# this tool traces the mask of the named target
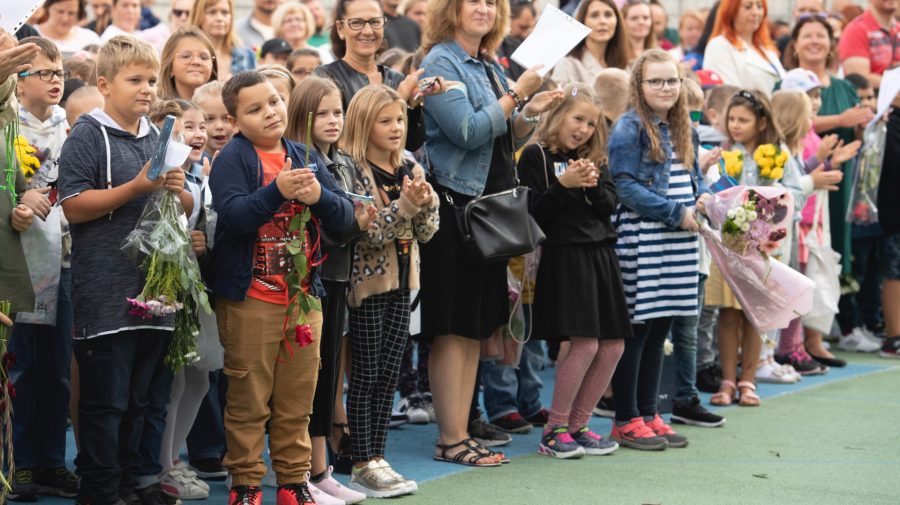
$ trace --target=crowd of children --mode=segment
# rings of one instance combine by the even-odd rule
[[[16,449],[11,501],[36,501],[38,494],[74,498],[81,505],[171,505],[210,497],[209,478],[229,478],[230,504],[260,505],[264,484],[275,487],[278,505],[354,503],[416,492],[418,484],[395,470],[386,458],[388,427],[468,417],[467,435],[450,443],[442,430],[433,459],[472,466],[499,466],[510,459],[494,449],[513,440],[508,434],[543,429],[538,452],[554,458],[608,455],[622,446],[647,451],[687,447],[689,441],[662,417],[659,389],[669,340],[674,347],[672,422],[718,428],[726,419],[702,406],[699,391],[713,393],[709,404],[759,407],[758,382],[791,383],[847,364],[827,349],[832,335],[843,350],[898,356],[897,279],[900,277],[896,203],[879,200],[884,236],[870,226],[854,226],[853,269],[860,293],[844,293],[836,321],[798,317],[786,329],[760,334],[698,234],[722,181],[749,186],[776,185],[792,194],[795,213],[782,247],[772,257],[805,273],[814,254],[832,248],[830,195],[853,177],[853,162],[880,137],[887,137],[880,193],[889,194],[897,182],[900,101],[894,110],[868,125],[856,123],[856,140],[846,142],[816,123],[826,85],[810,70],[795,68],[781,74],[776,89],[743,89],[723,82],[714,70],[694,70],[656,45],[652,30],[643,38],[616,29],[624,20],[615,1],[584,0],[575,14],[596,32],[588,36],[551,74],[558,83],[519,68],[515,82],[485,78],[493,57],[456,61],[452,70],[477,82],[465,65],[487,70],[478,76],[485,90],[467,89],[466,82],[421,77],[438,67],[423,52],[389,67],[374,64],[385,25],[381,5],[372,0],[340,0],[335,11],[340,59],[323,66],[319,50],[295,51],[283,62],[274,45],[263,46],[266,66],[234,72],[234,61],[221,59],[228,36],[210,37],[204,19],[218,15],[214,6],[231,2],[205,2],[198,21],[175,29],[162,48],[126,33],[67,59],[50,39],[0,34],[0,126],[15,133],[4,166],[0,201],[0,299],[12,304],[0,323],[15,323],[7,362],[15,388],[12,438]],[[492,150],[477,151],[479,167],[514,160],[515,171],[489,169],[487,187],[507,178],[530,189],[529,213],[547,237],[537,251],[510,262],[509,277],[523,283],[526,343],[512,346],[514,359],[481,363],[473,390],[483,389],[489,423],[482,420],[477,393],[470,407],[447,401],[447,391],[468,399],[469,379],[443,377],[448,362],[436,361],[428,338],[412,338],[421,276],[432,281],[446,243],[439,230],[457,226],[453,197],[469,201],[433,172],[433,109],[463,96],[485,101],[480,119],[487,130],[503,129]],[[176,329],[175,315],[150,318],[134,315],[125,301],[141,293],[147,277],[140,263],[121,250],[154,193],[176,194],[214,310],[199,311],[196,360],[174,373],[163,360]],[[176,118],[174,139],[190,147],[186,161],[155,179],[147,178],[165,117]],[[863,75],[847,75],[866,117],[874,117],[877,91]],[[538,401],[546,350],[556,374],[551,405],[545,410]],[[785,154],[782,172],[776,178],[754,158],[761,145]],[[72,419],[78,448],[74,474],[65,467],[67,418]],[[612,432],[603,435],[591,431],[592,414],[612,417]],[[473,12],[488,12],[502,21],[509,10],[478,0]],[[440,134],[471,143],[467,116],[460,131]],[[84,72],[77,90],[65,89],[72,72]],[[352,65],[360,53],[374,72],[362,73]],[[436,339],[440,361],[457,350]],[[430,383],[439,382],[443,403],[433,403]],[[511,98],[516,112],[489,108]],[[529,115],[527,98],[540,103],[541,114]],[[335,471],[351,475],[347,487],[332,476]],[[884,318],[877,296],[885,279]]]

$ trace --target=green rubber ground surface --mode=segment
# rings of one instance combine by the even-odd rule
[[[611,456],[559,461],[535,454],[514,458],[512,464],[498,468],[476,469],[421,483],[419,493],[396,500],[404,505],[433,504],[578,504],[759,505],[900,505],[900,362],[853,354],[852,362],[879,366],[871,373],[764,400],[760,408],[733,407],[719,411],[727,416],[727,426],[717,429],[677,427],[692,440],[689,448],[653,453],[622,449]]]

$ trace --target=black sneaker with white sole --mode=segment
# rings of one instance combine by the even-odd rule
[[[690,425],[702,427],[719,427],[725,424],[726,421],[724,417],[714,414],[703,407],[697,395],[689,398],[681,400],[677,399],[673,401],[673,411],[670,419],[674,423]]]
[[[34,481],[40,495],[67,498],[73,498],[77,496],[79,479],[65,467],[58,467],[60,468],[37,470],[34,473]]]
[[[469,422],[468,431],[471,437],[480,444],[485,447],[496,447],[508,444],[512,441],[512,436],[506,433],[501,432],[493,426],[489,424],[479,417]]]
[[[601,417],[612,418],[615,416],[615,412],[614,397],[601,397],[597,404],[593,410],[593,414]]]
[[[11,484],[11,489],[8,495],[8,500],[16,502],[36,502],[38,499],[38,488],[34,481],[34,469],[16,469]]]
[[[222,464],[221,459],[217,458],[201,458],[201,459],[190,460],[190,466],[197,474],[199,478],[206,480],[223,481],[228,476],[228,472]]]

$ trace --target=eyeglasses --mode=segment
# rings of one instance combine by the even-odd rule
[[[183,52],[176,55],[176,57],[180,62],[184,64],[188,64],[192,62],[196,58],[200,60],[200,62],[205,64],[210,63],[215,58],[206,52],[198,53]]]
[[[386,17],[376,17],[367,20],[359,18],[352,18],[342,21],[344,23],[353,31],[362,31],[367,23],[374,31],[383,28],[386,23]]]
[[[172,15],[177,18],[185,17],[189,16],[190,12],[190,10],[171,9],[171,13]]]
[[[64,81],[69,79],[72,71],[66,70],[56,70],[44,69],[42,70],[27,71],[17,74],[21,77],[38,76],[41,81],[51,82],[54,76],[59,78]]]
[[[670,89],[673,89],[681,86],[682,78],[671,78],[667,79],[655,78],[653,79],[644,80],[643,82],[647,83],[652,90],[662,90],[666,84]]]

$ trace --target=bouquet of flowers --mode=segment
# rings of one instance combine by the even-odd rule
[[[206,288],[202,280],[199,265],[192,248],[186,219],[179,197],[172,192],[164,189],[154,194],[149,200],[136,227],[126,239],[122,249],[141,259],[141,267],[147,277],[141,293],[134,298],[128,298],[129,314],[144,319],[162,318],[175,314],[175,331],[164,361],[176,373],[182,366],[195,362],[199,357],[197,353],[197,337],[200,327],[198,310],[202,309],[211,314]]]
[[[868,126],[863,134],[864,144],[858,159],[853,181],[851,199],[847,211],[846,220],[855,224],[873,224],[878,222],[877,196],[884,156],[886,137],[886,127],[882,122],[877,122]]]
[[[140,265],[146,276],[145,284],[140,294],[133,298],[126,298],[130,315],[144,319],[164,318],[174,314],[175,330],[164,360],[173,372],[178,372],[184,365],[196,362],[199,358],[197,351],[197,338],[200,328],[198,309],[211,313],[206,289],[195,254],[192,249],[187,220],[178,195],[165,188],[153,194],[148,200],[136,227],[126,238],[122,249],[140,261]],[[168,136],[161,134],[161,147],[152,162],[151,168],[177,167],[183,163],[190,151],[190,147],[171,141],[171,125]]]
[[[786,219],[792,211],[788,206],[791,200],[790,194],[785,192],[772,199],[768,199],[753,189],[747,189],[742,198],[736,205],[726,211],[725,219],[721,226],[722,243],[731,250],[741,255],[745,255],[750,251],[756,251],[765,257],[776,251],[787,234],[787,227],[791,222]]]
[[[18,135],[14,140],[14,147],[17,159],[19,160],[21,170],[26,179],[30,180],[41,167],[42,160],[40,159],[41,153],[38,152],[37,148],[30,144],[28,140],[22,135]]]
[[[721,151],[721,163],[724,170],[724,174],[735,180],[739,180],[743,169],[743,151],[736,149],[735,150],[725,151]]]
[[[815,284],[804,276],[783,263],[769,259],[771,252],[779,248],[787,234],[787,227],[792,225],[793,200],[787,189],[768,186],[760,187],[736,186],[715,194],[713,200],[705,205],[710,224],[701,226],[701,233],[722,276],[740,303],[744,313],[760,333],[787,327],[790,321],[809,312],[812,308]]]
[[[789,158],[788,152],[773,144],[762,144],[754,151],[753,158],[758,167],[759,177],[773,181],[781,180],[784,175],[784,168]]]
[[[7,350],[11,333],[8,327],[0,323],[0,369],[0,468],[5,469],[0,471],[0,502],[6,502],[6,498],[11,488],[12,475],[14,471],[13,448],[12,405],[11,401],[15,396],[15,391],[13,383],[9,375],[9,367],[15,363],[15,355]],[[11,316],[11,305],[9,301],[0,301],[0,313]]]

